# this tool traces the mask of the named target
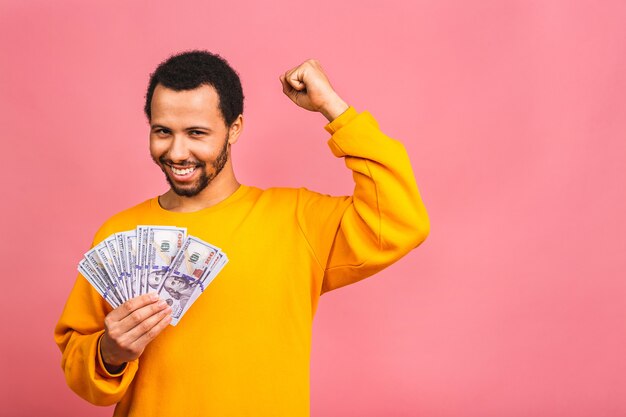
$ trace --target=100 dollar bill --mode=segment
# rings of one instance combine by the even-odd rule
[[[220,252],[219,248],[192,236],[188,236],[173,262],[159,292],[159,296],[167,302],[172,308],[172,324],[177,323],[196,288],[201,283],[201,279],[206,275],[210,273],[214,258]]]
[[[183,245],[183,242],[186,236],[186,228],[182,228],[167,226],[150,226],[148,230],[147,261],[146,291],[159,293],[165,278],[176,255]]]

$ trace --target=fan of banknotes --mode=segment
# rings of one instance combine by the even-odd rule
[[[172,325],[176,325],[193,303],[217,275],[228,261],[227,256],[217,247],[188,234],[185,228],[166,226],[139,226],[134,230],[126,231],[113,234],[87,252],[78,265],[78,270],[114,309],[128,299],[154,291],[172,307]]]

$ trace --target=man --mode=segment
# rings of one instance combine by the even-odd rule
[[[331,197],[303,189],[274,188],[265,190],[238,184],[231,162],[231,148],[243,132],[243,96],[238,76],[222,58],[203,51],[193,51],[170,57],[151,75],[145,109],[150,125],[150,155],[162,170],[171,188],[165,193],[109,218],[95,235],[94,245],[113,233],[134,228],[139,224],[186,226],[188,233],[224,249],[230,262],[192,306],[176,327],[169,326],[171,309],[153,293],[137,297],[112,310],[83,277],[78,277],[54,334],[63,355],[62,364],[69,386],[87,401],[101,405],[117,404],[115,416],[309,416],[309,366],[312,320],[321,294],[369,276],[397,260],[425,240],[429,230],[428,218],[417,189],[404,146],[384,135],[371,115],[348,106],[333,89],[318,62],[311,59],[279,76],[285,94],[299,107],[321,113],[328,119],[329,145],[335,157],[344,157],[356,183],[353,197]]]

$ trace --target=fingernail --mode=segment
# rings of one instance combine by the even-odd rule
[[[150,293],[150,300],[155,301],[159,298],[157,293]]]

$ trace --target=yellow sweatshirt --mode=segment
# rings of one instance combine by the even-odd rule
[[[135,228],[138,224],[183,226],[189,233],[222,248],[231,260],[189,310],[176,327],[170,326],[149,344],[140,358],[127,364],[122,372],[112,375],[103,368],[98,346],[103,330],[103,319],[112,309],[83,277],[79,275],[55,330],[55,340],[62,352],[62,365],[68,385],[79,395],[95,405],[117,404],[114,416],[220,416],[290,416],[309,416],[309,373],[312,320],[321,294],[369,276],[394,262],[421,243],[429,233],[429,220],[418,191],[407,154],[402,144],[384,135],[368,112],[358,114],[352,107],[324,128],[331,134],[329,145],[334,155],[343,157],[355,180],[354,196],[332,197],[303,189],[274,188],[265,190],[243,185],[232,195],[216,205],[196,212],[178,213],[167,211],[153,198],[114,216],[104,223],[94,237],[94,245],[113,233]]]

